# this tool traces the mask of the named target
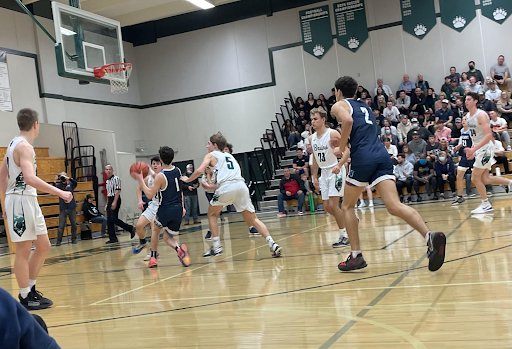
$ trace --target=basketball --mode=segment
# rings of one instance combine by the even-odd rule
[[[134,173],[135,172],[139,173],[143,172],[142,173],[145,178],[148,174],[149,172],[149,166],[145,162],[139,161],[140,162],[133,163],[130,167],[130,173]]]

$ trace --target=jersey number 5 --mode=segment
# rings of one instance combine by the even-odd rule
[[[370,117],[369,114],[368,110],[364,107],[360,107],[361,112],[364,114],[365,118],[365,122],[368,124],[373,125],[373,122],[368,118]]]
[[[227,168],[231,170],[235,169],[234,168],[234,167],[233,163],[229,157],[226,157]]]

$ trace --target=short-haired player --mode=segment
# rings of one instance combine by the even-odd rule
[[[173,236],[179,232],[182,219],[186,212],[184,206],[183,194],[180,189],[179,179],[181,175],[181,171],[173,165],[174,151],[172,148],[166,146],[160,148],[159,152],[160,158],[163,164],[161,172],[156,175],[153,184],[150,189],[145,182],[142,173],[135,172],[131,174],[134,179],[138,180],[141,188],[149,199],[153,199],[155,195],[159,195],[160,203],[154,221],[156,227],[165,230],[163,240],[171,247],[176,250],[179,259],[184,267],[189,267],[191,260],[186,245],[178,243]],[[153,250],[153,237],[152,244],[151,257],[148,266],[151,268],[157,267],[157,250],[155,246]]]
[[[203,257],[212,257],[221,255],[223,251],[220,241],[218,223],[217,219],[223,207],[233,204],[238,212],[242,211],[242,215],[246,223],[250,226],[254,226],[258,231],[267,241],[273,257],[280,257],[282,249],[271,237],[266,226],[257,218],[246,183],[241,174],[241,170],[239,164],[231,154],[222,152],[228,143],[225,138],[220,132],[211,136],[207,146],[208,153],[204,158],[201,164],[190,177],[182,176],[181,180],[186,183],[198,178],[205,170],[209,165],[217,175],[217,188],[209,206],[208,213],[209,227],[212,234],[213,245],[209,250],[204,253]]]
[[[355,99],[358,86],[357,81],[351,77],[345,76],[338,79],[335,83],[335,95],[337,101],[330,111],[342,125],[341,139],[340,144],[350,143],[351,161],[349,173],[347,177],[342,208],[352,251],[346,261],[339,264],[338,268],[342,271],[349,271],[363,268],[367,266],[362,254],[359,240],[357,219],[354,209],[359,196],[368,184],[372,187],[376,186],[389,213],[404,220],[415,229],[425,238],[428,248],[427,252],[429,259],[429,270],[433,271],[439,269],[444,262],[445,254],[446,236],[442,233],[432,233],[416,210],[400,202],[396,189],[393,171],[393,164],[385,147],[379,140],[375,116],[366,103]]]
[[[464,181],[464,177],[468,170],[472,169],[474,164],[475,160],[468,160],[465,152],[465,148],[472,148],[471,132],[467,123],[466,115],[462,119],[462,123],[463,127],[461,130],[461,135],[457,146],[453,150],[459,152],[459,161],[457,167],[457,176],[456,181],[457,191],[457,195],[452,203],[452,207],[463,203],[465,200],[463,197]]]

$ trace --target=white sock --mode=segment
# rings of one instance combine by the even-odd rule
[[[358,251],[351,251],[352,258],[356,258],[361,252],[362,254],[361,250],[356,250]]]
[[[424,238],[426,239],[424,240],[428,243],[430,239],[431,233],[432,232],[427,232],[427,233]]]
[[[486,200],[482,200],[482,205],[489,205],[490,204],[488,199],[484,199]]]
[[[23,288],[20,289],[20,294],[23,299],[25,299],[27,297],[31,290],[31,289],[30,285],[29,287]]]
[[[31,288],[36,285],[36,280],[29,279],[29,287]]]
[[[369,200],[369,205],[373,205],[373,200]]]
[[[269,246],[269,247],[273,247],[272,246],[274,242],[274,241],[270,235],[266,237],[266,241],[268,242]]]
[[[339,229],[340,237],[340,238],[343,237],[347,236],[346,229],[347,228],[341,228],[343,229]]]
[[[212,238],[213,242],[213,246],[214,248],[218,248],[221,247],[220,241],[220,237],[214,237]]]

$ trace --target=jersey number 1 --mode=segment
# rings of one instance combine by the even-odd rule
[[[361,112],[364,114],[365,118],[365,122],[368,124],[373,125],[373,122],[368,118],[370,117],[367,108],[364,107],[360,107]]]
[[[233,163],[229,157],[226,157],[227,168],[231,170],[235,169],[234,168],[234,167]]]

